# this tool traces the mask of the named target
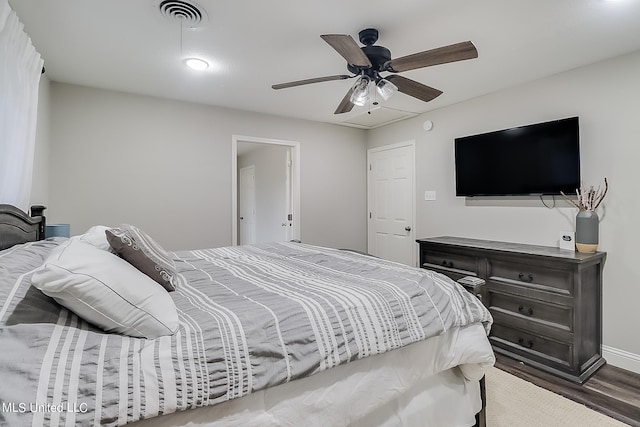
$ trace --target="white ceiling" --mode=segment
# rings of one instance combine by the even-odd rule
[[[195,1],[209,16],[201,28],[181,30],[179,21],[166,18],[158,11],[159,0],[9,0],[45,61],[47,77],[55,81],[311,120],[368,127],[442,107],[501,89],[630,52],[640,50],[640,0],[398,0],[394,2],[378,0],[235,0],[227,1],[199,0]],[[351,113],[334,115],[334,111],[354,80],[332,81],[274,91],[271,84],[338,74],[348,74],[344,59],[318,36],[322,34],[350,34],[357,41],[359,30],[370,27],[380,30],[379,44],[390,49],[393,58],[467,40],[476,44],[479,58],[406,72],[401,75],[444,91],[443,95],[428,103],[398,93],[380,109],[367,114],[367,107],[355,107]],[[181,60],[188,56],[201,56],[216,65],[201,73],[186,68]]]

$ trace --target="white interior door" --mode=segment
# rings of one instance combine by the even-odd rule
[[[241,245],[248,244],[252,244],[256,242],[256,212],[255,189],[255,166],[249,166],[240,169],[239,204],[240,243]]]
[[[414,210],[415,193],[414,188],[414,143],[406,143],[368,150],[369,165],[368,178],[368,204],[369,210],[368,233],[368,252],[375,256],[413,266],[415,265]]]

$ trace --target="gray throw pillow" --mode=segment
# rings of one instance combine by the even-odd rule
[[[169,254],[156,242],[149,236],[136,227],[128,224],[124,224],[119,227],[106,230],[105,233],[109,244],[115,253],[165,288],[169,292],[174,291],[177,280],[177,271],[174,263]]]

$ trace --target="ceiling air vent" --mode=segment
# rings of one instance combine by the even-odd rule
[[[184,27],[193,28],[199,27],[205,24],[207,20],[206,12],[197,4],[189,1],[181,0],[163,0],[158,3],[159,11],[168,19],[180,21]]]

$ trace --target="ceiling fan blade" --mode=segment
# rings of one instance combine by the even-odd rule
[[[361,67],[373,67],[369,59],[350,35],[329,34],[319,36],[330,45],[351,65]]]
[[[336,80],[342,80],[354,77],[349,75],[334,75],[330,76],[294,81],[280,84],[272,85],[272,88],[276,90],[280,89],[293,87],[303,85]]]
[[[352,94],[354,90],[353,87],[352,87],[341,101],[334,113],[335,114],[340,114],[349,112],[353,109],[354,105],[351,101],[350,99]]]
[[[400,72],[436,65],[464,60],[476,58],[479,56],[476,48],[472,42],[467,41],[410,55],[391,60],[385,64],[384,69],[393,72]]]
[[[391,76],[384,77],[398,87],[398,91],[405,94],[421,100],[425,102],[428,102],[434,99],[443,93],[442,91],[425,85],[399,75],[389,75]]]

